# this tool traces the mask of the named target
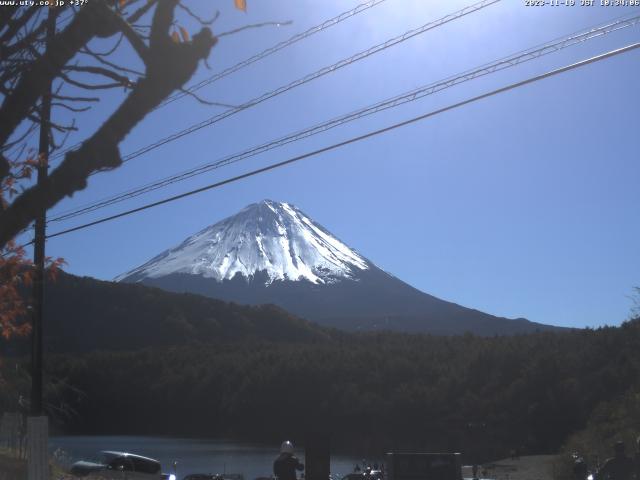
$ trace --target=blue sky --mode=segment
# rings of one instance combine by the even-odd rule
[[[108,280],[253,202],[266,198],[291,202],[379,266],[421,290],[444,299],[501,316],[524,317],[537,322],[578,327],[620,323],[628,317],[632,287],[640,284],[640,164],[638,156],[640,50],[620,56],[439,115],[434,118],[259,176],[122,219],[50,240],[47,254],[65,258],[72,273]],[[524,1],[507,0],[412,39],[147,154],[114,171],[93,176],[86,190],[59,204],[50,214],[78,206],[227,155],[558,37],[634,11],[623,7],[525,7]],[[390,0],[280,52],[200,91],[208,99],[236,105],[362,50],[470,4],[458,1]],[[68,222],[51,225],[52,232],[206,184],[391,124],[513,82],[640,40],[638,25],[426,98],[119,205]],[[233,10],[232,0],[216,2],[222,13],[213,30],[218,33],[250,23],[291,20],[292,26],[260,28],[222,38],[210,56],[211,70],[199,69],[195,82],[362,2],[355,0],[248,1],[248,13]],[[221,111],[186,98],[150,114],[120,146],[125,154]],[[85,134],[95,129],[123,96],[121,91],[109,93],[92,112],[79,117]],[[188,5],[205,16],[211,13],[211,1],[193,0]],[[194,33],[196,26],[181,16],[181,24]],[[133,61],[129,52],[122,51],[122,61]]]

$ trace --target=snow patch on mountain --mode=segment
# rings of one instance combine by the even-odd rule
[[[371,268],[368,261],[332,235],[291,204],[265,200],[258,203],[250,205],[235,215],[227,218],[191,236],[179,245],[160,254],[141,266],[117,277],[115,281],[130,280],[140,281],[146,278],[157,278],[177,273],[197,275],[222,281],[232,279],[238,274],[250,280],[257,272],[267,272],[267,284],[277,280],[288,280],[293,281],[306,280],[316,284],[333,283],[344,278],[355,278],[358,271]]]

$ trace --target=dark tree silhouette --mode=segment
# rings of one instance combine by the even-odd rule
[[[15,244],[15,237],[32,223],[42,208],[49,209],[65,197],[85,188],[91,173],[117,168],[122,162],[118,145],[144,117],[192,77],[201,61],[206,61],[217,40],[208,26],[216,19],[205,21],[178,0],[91,0],[78,7],[1,7],[0,12],[0,336],[7,338],[28,333],[27,306],[23,293],[32,281],[32,265],[24,249]],[[50,167],[49,155],[63,146],[70,133],[79,130],[74,121],[60,122],[62,109],[76,117],[101,100],[95,93],[112,89],[122,90],[122,101],[93,133],[84,135],[76,148],[69,149],[56,167],[50,170],[45,182],[32,182],[32,172],[39,167]],[[46,154],[34,154],[28,147],[31,135],[43,126],[50,148]],[[200,29],[193,37],[177,23],[177,12],[196,21]],[[54,273],[63,261],[47,259],[50,273]],[[52,116],[46,114],[45,99],[49,100]],[[135,55],[120,55],[121,50],[129,48]],[[235,7],[244,10],[247,5],[236,0]]]
[[[3,99],[0,108],[0,178],[5,196],[0,212],[0,250],[34,220],[40,207],[50,208],[62,199],[86,187],[88,176],[94,172],[117,168],[122,162],[118,146],[130,131],[152,110],[176,90],[180,89],[194,74],[201,60],[206,60],[217,39],[205,25],[191,39],[183,28],[179,36],[175,30],[175,11],[178,6],[189,12],[178,0],[122,0],[117,3],[101,0],[92,0],[76,10],[68,25],[54,35],[45,50],[46,19],[38,20],[40,8],[19,8],[2,10],[0,17],[1,65],[0,86]],[[48,90],[48,85],[54,80],[85,90],[98,90],[110,88],[126,88],[128,93],[122,102],[95,132],[85,138],[77,149],[67,152],[62,162],[52,170],[43,185],[31,186],[18,193],[13,187],[16,171],[24,167],[24,160],[9,157],[9,151],[23,140],[25,123],[39,124],[39,101]],[[138,72],[132,68],[116,64],[107,53],[98,53],[90,49],[90,41],[115,37],[128,43],[136,53],[144,67],[144,72]],[[96,97],[62,95],[55,87],[51,101],[72,110],[76,102],[96,101]],[[76,127],[49,122],[50,130],[63,133]],[[108,78],[108,84],[91,81],[97,77]],[[86,57],[93,57],[94,62],[81,62]],[[9,199],[6,194],[9,187],[14,195]],[[148,25],[139,25],[146,18],[150,18]],[[129,78],[139,73],[137,81]]]

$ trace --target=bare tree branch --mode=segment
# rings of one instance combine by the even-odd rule
[[[113,47],[104,52],[99,52],[91,51],[91,53],[99,57],[109,56],[113,54],[118,48],[121,44],[123,39],[124,39],[124,35],[120,34],[117,39]],[[81,51],[85,50],[89,50],[89,46],[85,46]]]
[[[245,30],[257,28],[261,28],[267,26],[276,26],[278,27],[292,24],[292,21],[287,21],[283,22],[265,22],[254,24],[246,25],[217,35],[217,37],[221,37],[235,34]]]
[[[53,139],[52,137],[51,146],[51,151],[54,151],[59,149],[63,147],[66,143],[72,130],[70,128],[70,130],[66,132],[64,136],[60,142],[56,142],[54,137]],[[72,122],[72,126],[75,127],[75,120]]]
[[[34,8],[28,8],[26,9],[21,9],[24,13],[13,21],[9,21],[7,30],[0,36],[0,44],[7,44],[8,41],[15,36],[15,35],[19,30],[21,28],[37,13],[38,9]]]
[[[104,58],[100,55],[95,54],[89,47],[86,47],[80,52],[90,56],[102,64],[121,71],[127,73],[131,73],[140,76],[144,76],[144,73],[130,68],[121,66],[114,63]]]
[[[0,48],[0,61],[4,61],[24,48],[26,45],[34,43],[38,37],[44,33],[46,29],[46,21],[43,20],[36,28],[32,30],[26,35],[15,42],[11,44],[7,44],[4,47]]]
[[[64,125],[54,122],[50,121],[45,123],[45,127],[55,130],[61,133],[65,133],[70,130],[78,130],[75,126],[75,121],[70,125]],[[28,116],[34,125],[40,125],[43,123],[41,118],[39,114],[34,113]]]
[[[213,106],[217,106],[227,108],[238,108],[238,106],[234,105],[217,102],[206,100],[199,96],[195,93],[187,89],[181,88],[179,90],[186,95],[193,98],[200,103],[204,105]]]
[[[99,102],[100,99],[97,97],[84,97],[72,96],[68,96],[57,94],[53,94],[51,98],[56,99],[63,101],[76,102]]]
[[[123,163],[117,146],[140,121],[174,91],[182,87],[195,72],[200,60],[206,58],[217,40],[208,28],[204,28],[194,36],[191,42],[174,43],[169,35],[177,0],[159,0],[154,14],[150,45],[146,57],[146,76],[137,83],[123,102],[101,127],[76,150],[68,152],[63,161],[42,184],[27,189],[0,214],[0,248],[33,220],[42,206],[50,208],[64,198],[86,187],[88,177],[91,173],[115,168]],[[113,11],[108,13],[117,16]]]
[[[114,28],[104,17],[108,19],[111,11],[102,0],[93,0],[80,10],[75,16],[67,28],[55,36],[51,43],[49,50],[32,64],[31,68],[24,73],[11,93],[5,97],[0,108],[0,144],[4,144],[39,98],[48,84],[57,74],[64,65],[93,37],[107,35]]]
[[[99,84],[90,84],[76,80],[70,77],[63,72],[59,72],[58,76],[64,79],[65,82],[76,87],[88,90],[101,90],[125,87],[128,86],[120,82],[109,83]]]
[[[129,24],[133,24],[136,22],[145,14],[156,4],[158,0],[148,0],[145,5],[140,8],[126,19]]]
[[[217,11],[212,18],[208,20],[204,20],[203,18],[196,14],[184,4],[180,2],[177,6],[180,8],[199,23],[204,26],[211,26],[218,18],[221,12]]]
[[[54,107],[62,108],[72,112],[84,112],[90,110],[91,108],[90,106],[82,107],[73,107],[64,103],[60,102],[52,102],[51,106]]]
[[[94,74],[104,76],[118,82],[123,86],[127,87],[131,87],[133,84],[132,80],[124,76],[105,68],[101,67],[93,66],[89,66],[67,65],[62,69],[66,71],[82,72]]]
[[[31,124],[26,131],[22,134],[16,139],[10,142],[3,146],[2,150],[7,151],[12,148],[26,140],[26,138],[34,132],[36,128],[36,124]],[[0,179],[2,179],[2,176],[0,176]]]
[[[130,24],[121,17],[111,12],[114,21],[118,29],[127,39],[138,55],[145,63],[147,62],[148,52],[148,48],[141,37],[133,30]]]

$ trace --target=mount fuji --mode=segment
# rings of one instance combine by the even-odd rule
[[[469,332],[481,335],[514,334],[557,328],[520,319],[501,318],[439,299],[416,289],[381,269],[339,240],[324,228],[291,204],[265,200],[248,206],[238,213],[202,230],[175,247],[161,253],[142,265],[115,278],[118,282],[141,283],[176,292],[188,292],[245,304],[275,304],[295,314],[320,324],[348,330],[393,330],[417,333],[454,334]]]

